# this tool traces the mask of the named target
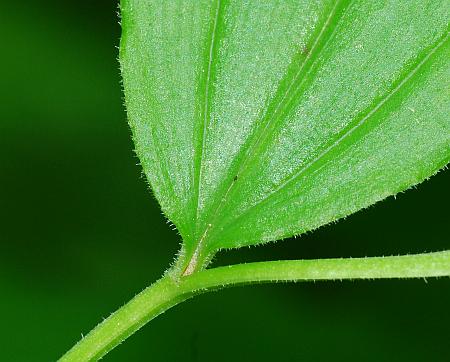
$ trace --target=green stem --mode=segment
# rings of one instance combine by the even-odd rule
[[[168,273],[161,279],[143,291],[101,323],[62,357],[60,361],[94,361],[99,359],[148,322],[170,308],[195,295],[205,292],[231,286],[262,282],[299,281],[356,279],[403,278],[420,278],[446,276],[450,276],[450,250],[441,252],[402,256],[343,259],[327,259],[259,262],[234,265],[210,269],[194,273],[176,280]]]

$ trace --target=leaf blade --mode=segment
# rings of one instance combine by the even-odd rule
[[[450,10],[446,1],[404,1],[388,3],[380,1],[351,1],[245,2],[220,0],[199,2],[169,2],[129,0],[122,4],[126,37],[122,39],[121,60],[127,106],[138,153],[145,172],[164,211],[181,232],[187,254],[206,257],[220,249],[255,244],[299,234],[347,215],[420,182],[447,164],[450,159],[450,134],[448,93],[449,57],[448,25]]]

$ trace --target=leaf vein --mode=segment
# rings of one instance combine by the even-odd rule
[[[236,183],[234,179],[240,176],[253,159],[258,153],[258,148],[266,138],[270,136],[271,126],[282,114],[282,112],[292,100],[294,96],[295,90],[302,86],[306,77],[314,66],[317,58],[328,43],[332,39],[338,23],[352,3],[352,1],[340,0],[342,1],[336,1],[326,17],[318,32],[312,42],[311,50],[303,61],[294,75],[288,86],[280,96],[275,95],[271,101],[275,103],[273,112],[268,112],[270,105],[266,108],[266,114],[262,119],[261,126],[256,128],[254,133],[250,136],[247,148],[243,146],[244,153],[241,162],[238,162],[237,170],[233,173],[231,169],[229,174],[232,179],[226,190],[222,195],[212,215],[206,223],[202,235],[201,239],[204,240],[206,234],[215,222],[217,218],[227,201],[230,193]],[[331,31],[327,32],[332,24],[334,26]],[[236,159],[239,160],[239,153]],[[298,79],[301,79],[299,84]]]
[[[405,77],[389,92],[379,100],[377,104],[358,121],[344,131],[332,144],[325,148],[322,152],[301,168],[290,176],[263,198],[246,210],[236,218],[234,220],[240,219],[247,215],[251,211],[265,203],[272,198],[282,190],[294,182],[326,156],[330,154],[334,150],[345,140],[349,138],[352,134],[366,124],[368,120],[374,116],[388,101],[402,89],[404,85],[408,83],[439,49],[447,42],[449,35],[448,31],[443,38],[440,38],[438,42],[434,44],[424,57],[413,67],[409,71]]]
[[[203,163],[206,146],[207,137],[210,115],[210,108],[209,99],[212,92],[213,83],[212,78],[213,69],[216,59],[214,55],[218,41],[217,30],[218,24],[222,15],[221,6],[221,0],[217,0],[211,11],[212,15],[211,35],[209,39],[209,46],[207,49],[207,64],[206,75],[204,81],[204,91],[202,95],[203,99],[201,112],[200,114],[201,124],[199,128],[199,140],[196,149],[198,152],[195,157],[194,164],[194,192],[193,196],[194,202],[194,215],[193,220],[195,223],[193,234],[193,240],[198,237],[197,227],[200,210],[200,202],[203,171],[204,166]],[[208,230],[207,228],[199,239],[189,263],[183,274],[188,274],[192,272],[195,267],[202,244]]]

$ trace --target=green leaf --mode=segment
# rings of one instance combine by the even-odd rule
[[[303,233],[350,214],[422,181],[450,162],[449,82],[450,70],[449,28],[450,4],[447,0],[285,1],[244,1],[220,0],[170,1],[126,0],[121,3],[123,32],[120,56],[128,114],[138,155],[154,193],[167,217],[176,225],[183,239],[184,274],[203,267],[217,250],[261,243]]]

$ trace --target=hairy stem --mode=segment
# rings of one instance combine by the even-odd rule
[[[402,278],[420,278],[446,276],[450,276],[450,251],[402,256],[343,259],[327,259],[259,262],[234,265],[209,269],[184,276],[176,280],[168,274],[143,291],[101,323],[62,357],[60,361],[94,361],[99,359],[148,322],[170,308],[195,295],[205,292],[231,286],[263,282],[299,281],[361,279]]]

